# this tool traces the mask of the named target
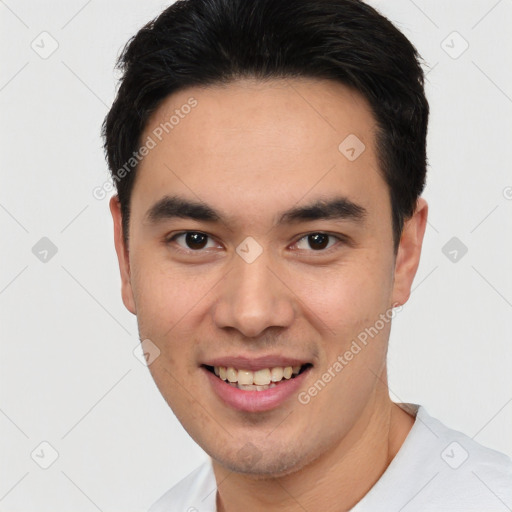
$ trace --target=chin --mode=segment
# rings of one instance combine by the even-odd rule
[[[233,472],[247,475],[259,479],[273,478],[282,477],[300,470],[308,463],[312,461],[315,457],[309,457],[303,452],[299,453],[295,450],[289,447],[281,451],[272,447],[261,451],[251,443],[247,443],[239,450],[230,456],[226,456],[226,454],[212,454],[211,457],[219,464]]]

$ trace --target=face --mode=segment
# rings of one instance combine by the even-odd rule
[[[397,257],[394,253],[389,192],[379,170],[375,146],[376,123],[364,98],[349,88],[331,81],[296,79],[262,83],[248,79],[223,86],[186,89],[167,98],[149,120],[141,140],[156,142],[139,165],[132,194],[128,249],[122,242],[119,206],[115,197],[111,202],[126,307],[137,316],[141,340],[149,340],[157,356],[149,367],[158,388],[186,430],[207,453],[228,469],[262,475],[276,475],[297,470],[338,445],[356,425],[364,410],[376,400],[379,378],[383,374],[393,305],[406,302],[419,259],[418,244],[423,230],[407,226]]]

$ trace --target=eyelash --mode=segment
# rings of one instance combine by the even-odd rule
[[[303,235],[292,245],[295,245],[312,235],[323,235],[335,239],[342,244],[348,244],[346,237],[321,231],[313,231]],[[183,231],[175,234],[165,239],[165,244],[169,245],[174,242],[178,237],[189,234],[199,234],[208,237],[208,241],[213,240],[212,236],[200,231],[188,230],[190,231]],[[312,249],[306,250],[306,252],[322,254],[327,254],[331,252],[331,250],[336,249],[339,243],[323,249],[316,250]],[[205,252],[205,250],[201,249],[196,250],[183,248],[178,245],[178,251],[188,254],[194,253],[201,254]]]

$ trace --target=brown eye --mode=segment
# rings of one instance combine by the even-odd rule
[[[193,232],[185,233],[185,242],[188,248],[193,249],[203,249],[206,245],[208,240],[208,236],[202,233]]]
[[[333,246],[338,242],[343,242],[343,237],[320,232],[315,232],[306,235],[296,242],[296,248],[303,251],[312,252],[326,252],[326,249],[329,249]]]
[[[329,239],[329,235],[324,234],[320,233],[316,233],[314,234],[308,235],[308,242],[311,248],[315,250],[319,250],[323,249],[328,245]]]
[[[176,234],[169,239],[168,239],[167,243],[175,242],[181,249],[198,252],[205,248],[210,248],[215,246],[210,236],[204,233],[200,232],[189,231]]]

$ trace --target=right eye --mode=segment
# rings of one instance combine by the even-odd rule
[[[179,247],[187,252],[200,252],[202,249],[215,247],[215,245],[208,245],[209,242],[214,243],[210,236],[204,233],[195,231],[186,231],[184,232],[178,233],[167,239],[166,243],[176,242]]]

